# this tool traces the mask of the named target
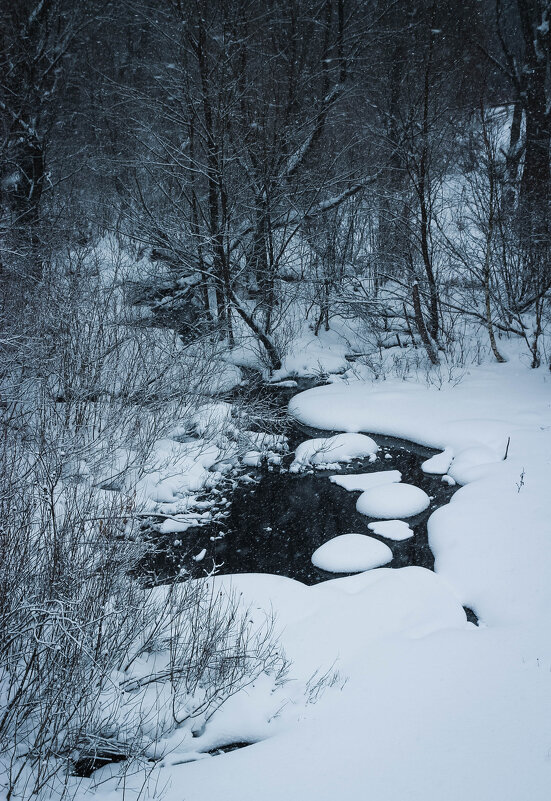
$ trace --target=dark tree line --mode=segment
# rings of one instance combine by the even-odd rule
[[[549,196],[551,123],[549,117],[549,3],[545,0],[423,1],[366,0],[171,0],[116,3],[106,0],[26,0],[2,4],[0,88],[2,196],[1,260],[6,282],[13,273],[39,282],[52,249],[105,228],[117,229],[170,268],[182,303],[187,302],[200,329],[215,331],[233,345],[237,320],[258,339],[272,369],[280,366],[283,346],[279,331],[286,288],[299,278],[310,282],[317,331],[344,297],[343,282],[367,277],[371,299],[391,282],[403,288],[401,314],[436,363],[444,338],[444,313],[459,301],[444,296],[455,263],[466,262],[443,224],[442,193],[452,178],[483,171],[487,179],[478,222],[491,254],[478,272],[485,305],[476,311],[490,331],[527,329],[521,315],[535,311],[540,329],[549,285]],[[488,138],[492,112],[506,108],[508,141],[493,149]]]

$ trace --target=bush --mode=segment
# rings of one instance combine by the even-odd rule
[[[41,794],[48,798],[66,791],[68,774],[90,770],[107,760],[136,757],[157,758],[157,741],[173,732],[198,732],[217,708],[260,673],[268,673],[276,683],[285,674],[286,660],[276,652],[271,619],[254,627],[234,597],[216,594],[209,579],[161,588],[147,588],[134,573],[145,552],[136,523],[137,502],[133,488],[142,475],[155,440],[177,419],[189,417],[209,383],[211,366],[201,343],[186,351],[171,333],[149,328],[126,307],[122,283],[127,265],[120,254],[110,255],[103,249],[67,254],[53,262],[41,284],[18,295],[8,279],[3,286],[0,391],[0,553],[0,750],[7,800]]]

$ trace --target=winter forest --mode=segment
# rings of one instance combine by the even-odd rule
[[[551,102],[551,0],[0,0],[0,799],[255,801],[350,801],[547,801],[551,787]]]

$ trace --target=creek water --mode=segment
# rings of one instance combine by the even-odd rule
[[[342,574],[327,573],[311,564],[311,556],[319,546],[338,535],[354,532],[367,534],[381,540],[391,548],[393,557],[386,567],[397,568],[413,565],[434,569],[434,558],[427,539],[427,519],[434,510],[449,501],[455,489],[442,481],[441,476],[423,473],[420,465],[435,452],[410,442],[376,434],[371,434],[380,447],[376,460],[358,459],[342,466],[339,475],[394,469],[401,471],[403,482],[418,486],[431,497],[430,505],[424,512],[407,520],[414,533],[411,538],[396,542],[374,534],[367,525],[375,519],[357,513],[355,506],[360,492],[350,492],[330,481],[328,477],[338,471],[317,470],[299,474],[287,472],[293,450],[303,440],[317,436],[327,436],[334,432],[321,432],[298,425],[295,421],[288,421],[286,432],[291,452],[284,460],[281,469],[249,469],[234,488],[218,489],[222,509],[227,510],[223,519],[198,528],[190,528],[182,534],[155,535],[156,547],[144,567],[153,574],[154,580],[161,581],[179,575],[196,577],[203,575],[215,567],[220,574],[262,572],[286,576],[310,585]],[[306,387],[271,389],[276,406],[283,407],[292,395]]]

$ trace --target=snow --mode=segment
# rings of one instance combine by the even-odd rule
[[[290,402],[293,415],[312,427],[355,433],[365,431],[398,436],[439,450],[436,476],[453,450],[453,460],[442,476],[461,485],[449,503],[429,516],[428,533],[436,573],[417,567],[397,569],[376,568],[309,587],[281,576],[243,575],[213,579],[215,589],[232,587],[253,621],[273,609],[282,646],[293,663],[288,683],[275,687],[263,677],[238,693],[207,722],[200,734],[170,729],[161,747],[162,761],[133,767],[123,780],[116,779],[121,766],[108,766],[88,780],[67,779],[69,793],[75,788],[78,800],[111,801],[162,796],[167,801],[208,801],[223,796],[225,801],[256,801],[260,787],[264,801],[330,801],[368,796],[387,801],[525,801],[547,801],[551,784],[551,641],[548,634],[551,615],[551,383],[548,372],[510,364],[469,368],[459,383],[436,385],[425,381],[339,382],[303,393]],[[309,677],[339,670],[340,677],[313,704],[307,704]],[[376,521],[368,526],[379,536],[406,531],[405,522],[394,519]],[[255,742],[252,746],[213,758],[204,755],[211,748],[238,741]],[[374,499],[408,486],[393,482],[368,488]],[[474,610],[482,625],[467,624],[463,605]],[[301,465],[308,466],[318,450],[307,445]],[[175,451],[183,461],[190,453]]]
[[[162,534],[179,533],[183,533],[189,528],[196,524],[196,521],[192,521],[187,519],[177,519],[168,517],[170,518],[165,518],[159,527],[159,532]]]
[[[401,473],[395,469],[391,471],[376,471],[371,473],[339,475],[334,475],[329,477],[330,481],[340,486],[349,491],[359,491],[363,492],[372,487],[388,483],[401,482]]]
[[[340,434],[325,438],[317,438],[305,441],[298,446],[295,452],[295,458],[290,468],[291,472],[298,472],[307,468],[312,465],[321,466],[350,461],[356,458],[361,458],[375,455],[378,449],[377,445],[371,438],[361,434]]]
[[[430,505],[430,498],[422,489],[408,484],[397,483],[374,487],[364,492],[357,500],[356,507],[358,512],[367,516],[386,519],[412,517],[424,511]]]
[[[274,380],[285,379],[289,376],[326,376],[327,374],[343,372],[350,366],[345,357],[350,348],[345,339],[336,330],[320,331],[317,336],[305,326],[301,335],[294,339],[292,350],[283,359],[282,369],[274,374]]]
[[[421,467],[424,472],[430,474],[444,474],[448,471],[454,457],[453,449],[449,448],[440,453],[435,455],[422,463]]]
[[[191,425],[199,436],[203,436],[208,433],[215,433],[228,430],[231,426],[232,414],[232,408],[231,404],[219,401],[203,404],[190,416],[189,421]]]
[[[376,534],[385,538],[397,541],[405,540],[413,536],[414,532],[405,521],[398,520],[388,520],[384,521],[376,521],[368,524],[368,528]]]
[[[145,505],[148,501],[154,504],[171,503],[188,492],[193,492],[204,488],[213,475],[209,470],[220,458],[221,452],[219,448],[203,439],[199,439],[184,443],[168,438],[156,441],[149,460],[150,471],[137,483],[135,493],[139,502]]]
[[[279,434],[271,434],[263,432],[246,431],[241,434],[247,441],[249,443],[253,445],[259,450],[264,452],[273,451],[283,453],[288,450],[287,439],[284,435]]]
[[[321,749],[331,764],[341,757],[340,749],[334,752],[335,730],[329,727],[329,719],[319,715],[319,705],[305,704],[304,696],[326,672],[335,677],[335,685],[325,691],[325,712],[332,716],[344,705],[336,720],[350,720],[353,729],[343,726],[347,749],[359,732],[360,716],[365,730],[365,713],[352,703],[362,685],[364,655],[381,641],[383,650],[397,638],[410,644],[441,631],[464,631],[467,625],[464,612],[443,581],[422,567],[391,570],[383,568],[309,587],[279,576],[248,574],[212,578],[212,593],[236,597],[255,628],[263,618],[263,609],[277,608],[279,630],[284,631],[285,647],[293,663],[292,681],[277,687],[263,675],[235,695],[210,719],[201,734],[192,737],[188,727],[168,729],[153,753],[161,759],[153,769],[169,800],[181,799],[182,785],[186,788],[186,798],[217,798],[220,786],[224,786],[224,797],[253,799],[257,794],[262,773],[274,774],[275,762],[287,765],[295,776],[297,762],[289,751],[299,745],[299,756],[306,756],[306,772],[312,771],[315,752]],[[103,799],[117,799],[120,791],[130,798],[144,779],[140,772],[128,774],[120,786],[110,766],[81,783],[81,791],[95,787]],[[133,663],[132,670],[137,679],[163,664],[162,654],[151,654]],[[211,761],[204,752],[240,740],[257,743],[254,747],[233,752]],[[270,798],[276,798],[287,771],[279,771],[275,789],[265,787]],[[162,702],[161,687],[153,688],[148,703]],[[291,797],[301,798],[305,788],[300,782]],[[391,667],[377,662],[371,675]],[[315,749],[307,747],[308,739],[315,736]],[[339,678],[334,672],[335,667],[347,673]],[[320,734],[323,742],[332,743],[330,750],[318,741]],[[242,770],[254,779],[244,782]],[[339,665],[334,664],[334,653],[339,654]],[[357,745],[366,742],[363,735]],[[204,764],[205,772],[197,771]],[[344,692],[349,686],[353,693]]]
[[[485,465],[493,465],[497,462],[495,450],[485,446],[477,446],[463,449],[454,460],[449,470],[449,475],[458,483],[465,484],[472,480],[471,477],[480,474],[480,469]]]
[[[292,379],[286,380],[271,382],[271,386],[279,388],[294,388],[298,385],[296,380]]]
[[[261,465],[262,459],[262,453],[258,451],[248,451],[242,456],[242,461],[244,465],[252,467],[257,467]]]
[[[287,438],[283,435],[277,435],[260,432],[244,431],[241,438],[245,440],[248,445],[254,446],[245,452],[242,457],[242,462],[247,466],[254,467],[258,467],[265,463],[272,465],[279,465],[282,460],[282,455],[288,451]]]
[[[381,566],[392,560],[393,554],[389,547],[374,538],[365,535],[354,533],[350,533],[335,537],[318,548],[312,556],[312,563],[317,567],[328,572],[339,573],[349,573],[365,571]]]
[[[230,367],[234,367],[238,368],[242,367],[262,371],[263,367],[257,343],[249,340],[234,348],[225,355],[225,359]]]
[[[509,418],[510,401],[525,404],[525,389],[511,381],[511,387],[506,390],[511,398],[500,397],[496,373],[487,367],[487,381],[469,381],[467,375],[459,385],[437,389],[412,382],[390,380],[380,384],[367,384],[361,381],[347,383],[341,382],[309,390],[294,397],[289,404],[289,412],[305,424],[315,428],[351,432],[368,431],[416,441],[428,446],[441,449],[454,448],[455,453],[469,446],[476,447],[484,445],[496,460],[503,459],[508,437],[522,421]],[[462,416],[453,420],[454,410]],[[471,374],[480,376],[473,368]],[[486,387],[481,394],[481,384]]]

